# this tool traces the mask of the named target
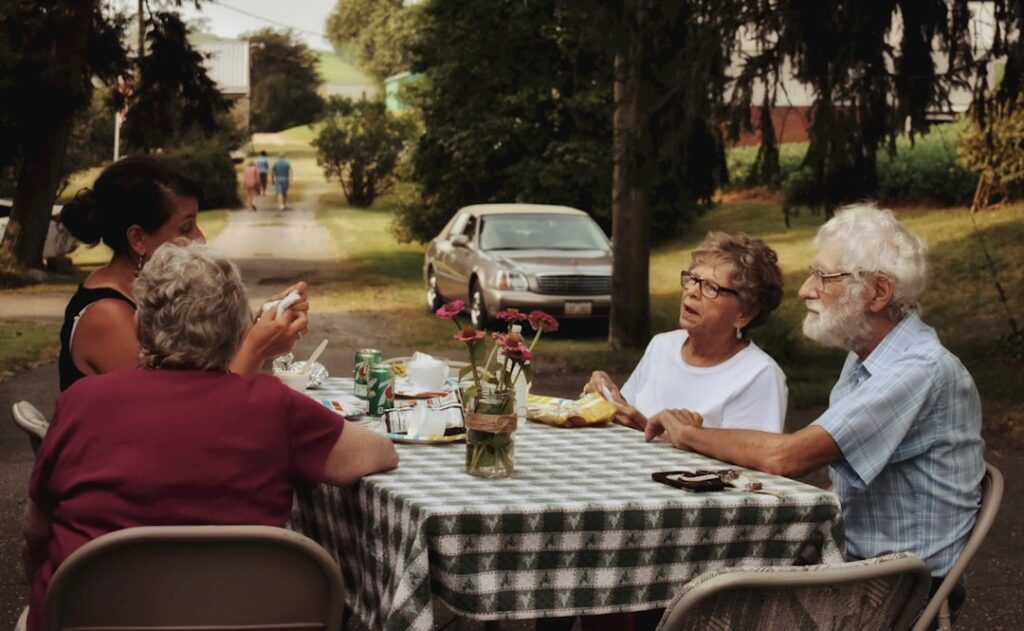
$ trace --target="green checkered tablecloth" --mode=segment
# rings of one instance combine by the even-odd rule
[[[520,619],[652,609],[664,606],[687,580],[707,570],[736,565],[755,566],[842,561],[843,540],[840,507],[834,494],[785,478],[755,473],[768,491],[783,492],[783,497],[739,491],[693,494],[652,481],[652,471],[725,468],[724,463],[660,443],[644,443],[641,433],[621,427],[555,428],[527,422],[516,434],[516,475],[504,480],[477,479],[465,473],[465,445],[397,445],[402,460],[398,470],[369,477],[349,489],[324,486],[298,494],[291,526],[319,542],[340,562],[349,607],[372,629],[432,629],[435,598],[460,615],[480,620]]]

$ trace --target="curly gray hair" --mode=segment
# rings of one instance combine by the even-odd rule
[[[237,267],[227,259],[215,255],[203,244],[180,239],[160,246],[135,279],[133,289],[137,306],[137,335],[140,347],[140,358],[142,366],[158,368],[213,370],[227,370],[249,321],[250,312],[245,290]]]
[[[891,278],[894,286],[894,297],[888,311],[893,318],[899,319],[912,312],[920,310],[919,299],[927,284],[929,273],[926,244],[898,221],[890,210],[880,209],[872,204],[866,203],[846,206],[820,228],[813,242],[819,249],[828,242],[841,246],[841,265],[843,270],[857,274],[881,274]]]

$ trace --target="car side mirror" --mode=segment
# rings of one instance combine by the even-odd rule
[[[463,234],[459,234],[451,238],[451,245],[459,247],[468,247],[469,243],[469,237]]]

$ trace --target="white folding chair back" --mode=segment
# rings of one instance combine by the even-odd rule
[[[951,628],[950,613],[947,600],[951,592],[985,539],[993,524],[1001,503],[1004,487],[1004,481],[1001,472],[991,464],[986,463],[986,472],[982,481],[982,496],[978,515],[973,529],[964,549],[936,592],[932,597],[924,611],[914,627],[914,631],[924,631],[931,628],[933,621],[938,621],[938,629],[947,631]]]
[[[27,401],[20,401],[13,404],[11,410],[11,417],[15,425],[27,434],[34,453],[38,451],[39,446],[48,429],[49,422],[43,414],[33,405]]]
[[[338,566],[319,545],[294,531],[264,526],[164,526],[131,528],[114,532],[93,540],[74,552],[57,570],[46,592],[43,627],[48,631],[86,629],[92,631],[138,629],[251,629],[255,628],[340,629],[343,604],[343,588]]]
[[[708,629],[736,629],[766,631],[801,629],[848,629],[882,631],[907,629],[926,600],[930,584],[930,574],[923,562],[912,554],[901,553],[838,565],[793,566],[756,568],[728,568],[703,574],[685,585],[682,591],[668,607],[658,627],[658,631],[700,631]]]

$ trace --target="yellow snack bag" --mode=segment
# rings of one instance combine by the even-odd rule
[[[602,424],[611,420],[617,411],[614,405],[597,393],[590,393],[577,400],[559,398],[540,395],[529,395],[527,399],[528,419],[559,427],[573,427]]]

